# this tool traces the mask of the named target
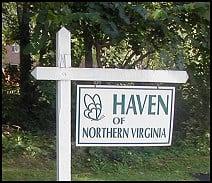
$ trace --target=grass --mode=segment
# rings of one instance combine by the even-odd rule
[[[95,180],[98,181],[102,180],[125,181],[146,181],[150,180],[163,181],[197,181],[198,179],[191,175],[201,173],[206,174],[210,174],[210,149],[206,140],[201,140],[195,147],[191,142],[180,146],[176,144],[169,147],[115,147],[111,148],[95,147],[90,147],[86,149],[83,147],[73,147],[72,152],[72,180],[79,181]],[[41,135],[36,135],[18,132],[9,134],[7,133],[2,134],[3,139],[2,174],[2,181],[52,181],[56,180],[55,140],[55,138],[48,137]],[[179,144],[184,144],[180,142]]]
[[[129,180],[133,181],[146,180],[167,181],[194,180],[199,180],[192,176],[192,173],[197,173],[195,172],[202,173],[209,173],[210,171],[209,158],[208,156],[191,156],[187,158],[178,158],[171,160],[165,160],[161,158],[157,158],[157,161],[154,157],[149,163],[149,167],[137,169],[131,169],[128,167],[122,167],[126,169],[120,173],[118,171],[113,173],[109,172],[102,171],[98,172],[89,172],[85,173],[83,172],[76,174],[73,175],[73,180],[109,180],[124,181]]]
[[[108,163],[108,167],[103,168],[98,170],[92,170],[92,167],[85,167],[79,170],[73,168],[72,180],[80,181],[91,180],[114,180],[118,181],[135,180],[149,180],[166,181],[199,180],[193,177],[192,178],[192,173],[210,173],[210,162],[209,155],[205,156],[196,154],[186,156],[181,154],[180,156],[173,157],[153,156],[149,158],[141,168],[136,168],[125,166],[122,164]],[[13,157],[13,159],[7,159],[3,158],[3,168],[2,177],[3,181],[33,181],[37,180],[48,181],[52,181],[56,180],[56,169],[55,160],[37,159],[28,157]]]
[[[23,157],[12,157],[14,158],[10,159],[3,158],[2,167],[2,180],[5,181],[48,181],[52,180],[52,181],[56,180],[56,166],[55,162],[56,161],[37,158]]]

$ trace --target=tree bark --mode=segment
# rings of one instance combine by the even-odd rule
[[[29,14],[30,8],[30,4],[26,2],[22,3],[17,3],[17,13],[19,22],[19,26],[20,52],[20,89],[21,101],[22,107],[28,111],[30,111],[32,104],[32,87],[30,83],[30,72],[32,64],[32,60],[30,54],[28,53],[24,53],[24,49],[30,42],[30,26],[29,28],[30,20]]]
[[[99,44],[97,42],[96,47],[96,58],[97,64],[99,68],[102,68],[102,64],[100,58],[101,60],[101,48]]]
[[[86,26],[88,25],[85,25],[83,35],[84,39],[85,51],[85,67],[88,68],[92,68],[93,66],[92,50],[93,42],[93,38],[90,33]]]

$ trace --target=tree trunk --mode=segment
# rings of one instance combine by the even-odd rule
[[[84,24],[83,36],[84,40],[85,50],[85,67],[88,68],[92,68],[93,66],[92,50],[93,42],[93,38],[90,33],[88,29],[88,25]],[[81,81],[80,84],[93,84],[93,81]],[[85,150],[83,147],[83,151],[87,152],[88,150],[89,152],[90,147],[86,147]],[[76,126],[74,126],[74,129],[77,129],[76,128]],[[75,130],[74,131],[75,134]]]
[[[30,83],[30,72],[32,64],[32,62],[30,54],[26,53],[24,53],[24,50],[28,43],[29,45],[30,41],[30,29],[29,25],[30,21],[29,13],[30,9],[30,4],[25,2],[23,3],[17,3],[17,13],[19,22],[19,26],[20,52],[20,87],[21,103],[23,108],[28,112],[30,111],[32,104],[32,87]]]
[[[83,36],[84,36],[85,52],[85,67],[88,68],[92,68],[93,66],[92,50],[93,43],[93,39],[91,35],[86,27],[86,24],[85,26]]]
[[[96,58],[97,64],[99,68],[102,68],[102,64],[100,59],[101,55],[101,48],[99,44],[100,43],[96,43]]]

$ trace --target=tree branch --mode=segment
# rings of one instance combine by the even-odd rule
[[[127,59],[125,62],[125,63],[122,64],[122,68],[126,68],[127,64],[128,65],[132,58],[136,53],[134,51]]]
[[[148,59],[147,62],[146,66],[143,68],[146,69],[149,67],[150,59]]]
[[[97,64],[99,68],[102,68],[102,64],[100,60],[102,56],[101,57],[101,52],[102,48],[106,48],[105,47],[107,48],[111,46],[112,45],[112,41],[111,40],[107,40],[104,42],[100,42],[99,40],[95,40],[94,45],[96,49],[96,58]],[[108,41],[110,42],[107,42]]]
[[[112,45],[112,42],[110,41],[108,42],[106,44],[106,42],[103,44],[99,44],[100,49],[105,48],[103,47],[107,47],[107,48]]]
[[[150,51],[149,51],[145,54],[143,55],[142,53],[140,56],[134,63],[130,65],[130,67],[134,66],[140,62],[142,63],[144,58],[145,58],[151,54],[155,52],[155,50],[153,51],[154,50]],[[149,63],[148,61],[148,63],[147,66]],[[147,68],[146,66],[145,68]]]
[[[96,50],[96,59],[98,67],[98,68],[102,68],[102,64],[100,60],[101,54],[100,55],[101,51],[101,46],[97,43],[95,44]]]
[[[131,50],[129,50],[126,54],[124,59],[123,62],[124,64],[126,61],[126,59]]]

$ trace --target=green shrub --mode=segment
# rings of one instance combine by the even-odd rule
[[[4,126],[2,134],[2,151],[4,155],[5,156],[10,157],[18,155],[26,155],[32,157],[41,157],[55,158],[55,151],[56,151],[54,138],[51,138],[41,134],[39,135],[35,135],[31,133],[22,131],[23,130],[13,128],[8,126]]]

